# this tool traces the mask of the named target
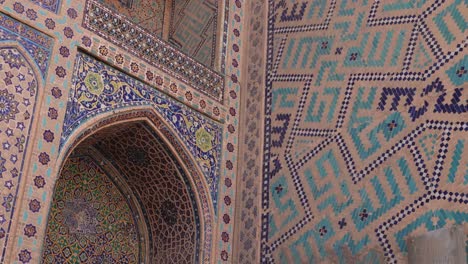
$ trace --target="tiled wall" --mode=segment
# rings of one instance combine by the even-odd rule
[[[226,78],[186,56],[179,57],[175,56],[169,62],[147,57],[147,53],[136,45],[119,45],[127,33],[118,34],[101,27],[97,30],[91,26],[89,3],[94,1],[27,1],[5,0],[0,2],[0,47],[1,59],[0,80],[4,85],[0,92],[1,119],[0,134],[0,157],[1,188],[0,228],[1,262],[36,263],[41,258],[46,224],[59,171],[66,155],[82,136],[91,134],[94,125],[113,121],[122,122],[117,116],[140,118],[150,115],[169,143],[190,170],[194,190],[203,206],[200,213],[205,228],[202,249],[204,262],[216,262],[231,261],[233,236],[233,218],[235,204],[237,160],[238,111],[241,76],[240,72],[242,45],[241,39],[243,12],[242,1],[229,2],[225,19],[221,27],[220,40],[222,68]],[[82,100],[82,108],[72,108],[81,111],[86,108],[91,115],[84,119],[73,119],[78,113],[67,111],[69,104],[77,103],[77,99]],[[102,87],[98,78],[89,77],[86,84],[86,74],[100,69],[99,63],[107,64]],[[88,56],[100,62],[85,70],[76,70],[82,56]],[[196,68],[186,71],[173,65],[180,60]],[[158,113],[151,99],[164,108],[167,115]],[[128,81],[105,79],[115,74],[123,76]],[[160,52],[178,52],[165,43]],[[126,104],[113,109],[118,95]],[[116,94],[108,96],[109,87],[122,89]],[[126,26],[130,33],[139,29],[130,23]],[[75,86],[80,78],[84,78],[80,87]],[[61,131],[68,127],[73,127],[72,131]],[[31,226],[37,228],[33,236]],[[139,33],[131,38],[136,39]]]
[[[267,48],[264,148],[262,199],[262,262],[292,263],[336,261],[342,263],[350,261],[395,262],[406,263],[406,239],[417,234],[455,224],[463,225],[468,231],[468,163],[466,157],[466,141],[468,129],[468,57],[466,53],[466,26],[468,6],[466,1],[393,1],[269,1],[268,39]]]

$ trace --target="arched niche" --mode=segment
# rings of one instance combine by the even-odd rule
[[[172,130],[155,112],[151,107],[137,107],[117,110],[99,115],[81,124],[68,139],[63,147],[57,163],[60,167],[56,168],[60,178],[68,159],[76,157],[74,151],[82,151],[78,155],[85,153],[96,161],[98,167],[100,166],[109,178],[114,181],[115,185],[126,198],[136,218],[135,224],[139,228],[140,248],[145,252],[146,256],[140,256],[140,261],[159,261],[148,259],[152,253],[157,252],[154,238],[157,233],[153,232],[149,216],[160,213],[163,209],[171,215],[171,209],[175,204],[168,202],[160,203],[157,207],[148,209],[142,200],[146,194],[136,190],[129,182],[132,178],[122,171],[122,160],[118,161],[115,155],[109,154],[102,150],[109,149],[109,144],[114,144],[121,134],[131,134],[135,126],[139,126],[147,132],[153,138],[155,143],[162,147],[173,164],[179,181],[184,183],[185,190],[190,194],[189,199],[193,205],[197,246],[195,248],[194,262],[209,262],[212,254],[212,240],[213,207],[209,198],[209,188],[191,155],[184,147]],[[138,159],[146,155],[137,152],[139,150],[133,152],[133,163],[139,163]],[[49,222],[54,209],[52,204],[49,216]],[[130,151],[130,148],[124,148],[120,147],[120,151]],[[117,135],[117,139],[111,139],[112,135]],[[55,185],[54,198],[57,191],[57,185]],[[47,240],[43,247],[47,251]],[[56,184],[61,182],[59,177]],[[169,217],[166,221],[172,221]]]

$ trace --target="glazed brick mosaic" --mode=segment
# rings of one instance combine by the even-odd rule
[[[340,262],[371,260],[372,263],[388,263],[407,262],[406,238],[425,232],[456,224],[468,227],[467,160],[465,143],[468,131],[468,70],[466,28],[468,5],[466,1],[453,0],[447,1],[271,1],[268,6],[269,10],[266,79],[264,155],[262,193],[262,229],[261,262],[266,263]]]
[[[48,221],[42,263],[135,263],[140,262],[140,242],[139,231],[135,222],[134,215],[124,195],[113,182],[108,174],[99,166],[97,162],[88,156],[75,156],[68,159],[56,184],[57,191],[55,193]],[[26,230],[27,236],[34,236],[36,232],[35,226],[29,225]]]

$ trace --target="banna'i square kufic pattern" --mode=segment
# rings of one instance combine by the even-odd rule
[[[377,262],[395,263],[406,259],[406,240],[409,236],[455,224],[468,225],[468,163],[466,157],[468,149],[468,64],[466,30],[468,2],[460,0],[436,1],[346,1],[299,1],[269,0],[269,6],[263,182],[262,213],[262,263],[290,263],[336,261],[373,259]]]

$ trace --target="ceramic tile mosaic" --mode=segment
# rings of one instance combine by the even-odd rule
[[[130,188],[137,197],[140,203],[145,217],[149,225],[151,246],[151,259],[160,263],[198,263],[200,250],[200,226],[197,205],[187,177],[167,148],[162,144],[160,138],[152,134],[151,129],[141,124],[137,124],[119,128],[117,131],[111,127],[100,131],[97,135],[93,136],[91,144],[108,160],[112,162],[116,169],[122,174]]]
[[[150,1],[144,0],[99,0],[100,3],[113,10],[120,15],[124,16],[137,25],[146,30],[155,36],[161,36],[162,34],[164,13],[165,4],[166,0],[154,0]]]
[[[142,105],[152,105],[171,125],[177,131],[179,136],[194,156],[205,174],[211,193],[214,206],[216,206],[218,188],[221,145],[221,129],[220,125],[185,107],[154,89],[98,61],[87,55],[79,53],[77,57],[75,69],[71,99],[67,107],[67,113],[63,127],[62,144],[66,141],[69,135],[84,121],[100,114],[129,106]]]
[[[406,239],[411,236],[453,224],[468,225],[467,161],[462,159],[468,130],[468,70],[466,27],[468,8],[467,2],[458,0],[442,1],[272,1],[268,5],[269,11],[266,77],[265,130],[262,199],[262,245],[261,262],[266,263],[284,263],[365,261],[394,263],[406,261]]]
[[[158,127],[187,166],[195,176],[192,180],[196,183],[196,194],[202,205],[204,233],[202,249],[204,262],[231,262],[233,249],[234,211],[236,198],[238,126],[238,111],[240,91],[242,56],[242,27],[244,7],[242,1],[225,1],[224,18],[219,46],[221,51],[219,58],[223,75],[215,73],[187,56],[181,58],[191,66],[195,65],[197,69],[182,73],[176,64],[178,57],[166,62],[150,59],[143,53],[138,53],[138,46],[121,46],[110,31],[94,30],[85,20],[95,13],[85,5],[93,1],[61,1],[56,10],[38,8],[37,1],[2,0],[0,4],[1,12],[34,27],[40,31],[22,31],[7,43],[14,44],[31,37],[32,32],[42,32],[55,45],[37,47],[36,51],[45,48],[46,53],[29,60],[32,69],[43,60],[48,64],[41,64],[34,73],[38,83],[36,108],[31,112],[32,143],[26,136],[25,153],[18,179],[23,178],[12,188],[17,188],[17,194],[4,201],[6,206],[11,205],[11,214],[2,215],[0,220],[5,236],[0,239],[2,252],[0,262],[13,263],[34,263],[41,258],[44,243],[45,223],[53,198],[54,184],[66,155],[81,133],[86,134],[94,124],[113,120],[119,123],[122,116],[131,116],[136,113],[123,113],[122,109],[115,109],[117,113],[112,117],[112,111],[106,112],[112,118],[106,119],[99,115],[83,120],[71,134],[73,138],[64,142],[61,137],[67,105],[73,82],[74,64],[79,50],[93,51],[94,45],[98,44],[97,51],[92,55],[103,60],[106,50],[115,57],[105,62],[120,70],[152,85],[151,89],[159,89],[185,104],[184,109],[195,108],[221,122],[223,140],[216,144],[223,152],[219,151],[218,194],[220,203],[213,205],[207,192],[203,191],[206,186],[192,155],[176,133],[173,126],[168,127],[155,116],[149,118],[159,123]],[[26,59],[36,50],[30,47],[21,52]],[[36,227],[36,235],[28,237],[23,230],[33,230],[32,226]],[[171,52],[183,54],[170,48],[162,51],[167,59]],[[150,105],[129,105],[124,109],[144,108]],[[137,31],[140,27],[130,23],[130,30]],[[120,1],[128,6],[133,5],[133,1]],[[13,94],[15,87],[8,87],[8,93]],[[119,54],[124,58],[122,66]],[[6,136],[0,133],[3,142]],[[161,78],[165,85],[159,85]],[[149,114],[143,111],[136,114]]]
[[[140,261],[140,242],[139,231],[135,222],[134,215],[126,198],[113,182],[108,174],[100,167],[96,161],[87,156],[75,156],[68,159],[64,165],[61,174],[56,184],[56,189],[48,221],[42,263],[136,263]],[[36,228],[30,224],[25,231],[28,236],[35,236]]]
[[[202,236],[196,235],[201,239],[196,245],[203,242],[198,253],[205,263],[210,261],[213,236],[213,223],[215,220],[214,212],[210,208],[209,188],[203,180],[203,175],[199,172],[194,161],[190,154],[178,140],[174,132],[157,116],[152,111],[142,110],[129,112],[118,113],[94,123],[76,138],[74,142],[83,142],[81,143],[69,146],[69,151],[76,149],[102,149],[102,142],[109,138],[114,138],[115,133],[121,135],[132,131],[136,134],[142,133],[148,136],[152,140],[157,141],[150,144],[161,147],[156,152],[165,151],[170,159],[174,160],[180,160],[185,168],[183,170],[178,162],[173,162],[179,172],[192,201],[199,201],[198,205],[200,209],[197,214],[198,207],[193,204],[196,226],[202,228],[203,232]],[[109,152],[117,146],[109,146],[109,150],[101,152],[95,151],[94,155],[99,154],[96,158],[104,162],[100,164],[109,171],[115,171],[117,166],[121,168],[122,164],[115,164],[116,159],[109,156],[104,156],[102,152]],[[139,194],[130,190],[127,194],[133,196],[142,204],[142,199],[139,198]],[[137,187],[138,183],[137,177],[131,185],[136,186],[136,192],[143,187]],[[159,183],[156,181],[146,183],[151,187]],[[127,142],[127,138],[123,141],[119,137],[113,142]],[[151,219],[157,219],[158,215],[151,215]],[[151,154],[143,155],[140,156],[146,156],[151,158]],[[192,187],[189,177],[194,182]],[[147,130],[140,132],[141,128]],[[121,152],[126,154],[126,150]],[[122,172],[118,173],[119,176]]]
[[[212,68],[215,66],[217,41],[218,7],[221,3],[216,0],[179,0],[177,1],[172,1],[171,17],[169,37],[168,41],[176,47],[205,65]]]
[[[246,65],[246,83],[241,90],[240,124],[239,159],[239,167],[237,185],[240,195],[238,195],[236,216],[235,221],[237,225],[234,236],[234,247],[238,249],[233,252],[233,263],[241,263],[245,264],[254,263],[259,263],[260,251],[260,236],[261,228],[259,228],[260,218],[260,202],[261,186],[262,164],[262,141],[261,137],[263,133],[262,123],[257,121],[262,117],[262,102],[264,97],[266,53],[266,47],[267,7],[262,0],[255,0],[247,4],[248,14],[245,21],[248,21],[248,41]]]
[[[100,3],[93,0],[88,0],[87,2],[85,15],[82,26],[89,30],[132,53],[152,65],[159,68],[168,74],[176,76],[179,79],[196,88],[202,93],[219,102],[223,102],[224,98],[224,79],[220,74],[193,59],[169,45],[165,42],[143,30],[126,18],[116,13]]]
[[[38,5],[47,10],[55,13],[59,13],[62,1],[60,0],[28,0]],[[33,10],[35,9],[31,9],[29,10]]]
[[[226,106],[219,102],[203,95],[197,89],[187,85],[173,76],[167,75],[156,67],[148,64],[140,63],[138,58],[127,53],[105,40],[96,38],[87,46],[82,46],[84,52],[92,55],[98,59],[106,62],[115,68],[132,76],[165,93],[188,106],[209,117],[224,124],[228,113]]]
[[[12,219],[15,209],[16,201],[19,191],[19,187],[24,176],[23,170],[29,144],[39,90],[43,87],[43,83],[49,64],[49,58],[53,42],[51,38],[18,21],[0,13],[0,81],[1,85],[0,94],[0,181],[1,188],[0,195],[1,202],[0,211],[0,245],[4,246],[10,238],[12,230]],[[49,157],[44,153],[41,158],[46,161]],[[2,253],[1,262],[5,253]]]
[[[47,72],[52,51],[53,43],[53,39],[39,31],[16,20],[0,12],[0,42],[5,44],[3,45],[11,45],[12,42],[18,42],[30,56],[40,70],[43,78],[45,79]]]

